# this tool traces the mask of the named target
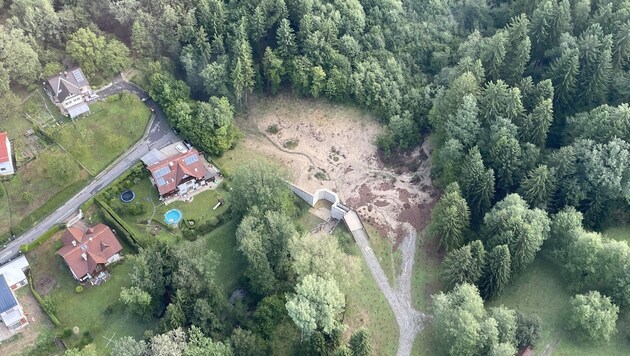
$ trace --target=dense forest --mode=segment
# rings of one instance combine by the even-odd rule
[[[533,344],[530,335],[516,331],[536,322],[511,310],[496,309],[487,314],[478,298],[493,299],[542,252],[555,263],[577,292],[573,328],[596,340],[611,336],[610,327],[591,331],[592,321],[579,316],[589,306],[603,310],[602,321],[616,319],[616,311],[630,304],[630,247],[594,232],[607,225],[628,222],[630,210],[630,1],[621,0],[427,0],[182,0],[53,0],[4,0],[0,30],[0,117],[15,112],[20,100],[10,89],[27,87],[60,70],[61,60],[68,54],[91,78],[109,78],[133,63],[147,75],[146,87],[182,135],[211,155],[220,155],[235,145],[240,135],[234,123],[234,113],[246,112],[252,91],[272,96],[281,91],[359,106],[375,114],[385,127],[376,142],[385,159],[393,160],[429,138],[434,148],[432,175],[444,193],[434,210],[430,230],[444,250],[443,280],[451,292],[436,296],[435,317],[445,349],[452,354],[510,354],[516,347]],[[265,326],[286,314],[283,293],[294,291],[285,306],[307,340],[304,353],[360,354],[361,332],[351,349],[341,345],[334,313],[340,309],[338,290],[330,273],[308,273],[290,264],[298,249],[315,248],[291,242],[296,232],[291,220],[296,210],[283,190],[281,177],[260,167],[249,167],[269,185],[268,194],[256,201],[248,190],[258,186],[245,171],[234,177],[235,213],[242,218],[237,235],[240,249],[249,264],[246,274],[257,301],[253,324],[242,321],[236,310],[227,322],[219,316],[223,301],[212,283],[193,284],[198,275],[212,282],[212,259],[187,246],[174,251],[158,245],[138,255],[133,276],[134,287],[123,294],[138,315],[164,309],[164,338],[187,338],[180,328],[193,325],[191,343],[214,343],[202,335],[225,339],[236,324],[246,328],[231,336],[243,350],[264,350]],[[121,355],[147,353],[160,339],[117,345]],[[311,308],[322,308],[310,319],[300,314]],[[213,347],[228,354],[230,347],[218,342]]]

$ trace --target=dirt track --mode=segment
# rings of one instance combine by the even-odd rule
[[[401,159],[402,163],[394,167],[386,167],[379,157],[374,141],[381,128],[375,119],[368,114],[356,109],[315,100],[289,98],[282,95],[272,99],[264,99],[251,106],[257,108],[244,119],[240,120],[239,125],[246,133],[245,145],[284,164],[293,175],[292,179],[295,184],[310,191],[325,187],[337,192],[344,203],[357,211],[363,220],[376,227],[380,232],[396,241],[397,248],[405,234],[402,223],[408,223],[418,231],[423,230],[428,222],[437,193],[431,185],[429,156],[431,149],[427,143]]]
[[[432,186],[430,176],[430,147],[427,143],[408,155],[399,158],[400,164],[394,167],[386,166],[380,159],[374,141],[382,127],[374,119],[359,110],[313,100],[298,100],[284,96],[265,100],[255,104],[257,111],[251,112],[247,118],[240,120],[239,125],[246,133],[245,146],[284,164],[293,175],[292,180],[296,185],[311,192],[324,187],[337,192],[344,203],[354,209],[364,221],[377,228],[379,232],[395,241],[395,246],[402,251],[401,272],[390,285],[378,261],[371,249],[367,236],[355,237],[379,287],[387,299],[396,317],[400,333],[398,355],[410,355],[416,335],[424,326],[428,316],[415,310],[411,298],[411,279],[414,261],[417,231],[423,230],[428,223],[431,209],[438,195]]]

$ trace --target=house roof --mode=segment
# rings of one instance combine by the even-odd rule
[[[23,255],[18,258],[0,267],[0,274],[4,275],[8,285],[12,286],[26,279],[24,271],[29,265],[28,261],[26,259]]]
[[[87,80],[81,69],[77,67],[58,74],[48,79],[48,83],[53,91],[54,95],[58,98],[59,101],[64,101],[68,97],[75,94],[81,94],[80,88],[89,85]]]
[[[90,111],[89,108],[88,104],[84,102],[81,102],[67,109],[69,114],[71,118],[74,118],[80,115]]]
[[[17,301],[8,284],[4,276],[5,275],[0,275],[0,313],[3,313],[17,305]]]
[[[8,137],[7,136],[7,132],[0,132],[0,163],[2,163],[10,161],[9,148],[7,144]]]
[[[167,156],[155,148],[153,148],[153,149],[143,156],[141,157],[141,161],[147,166],[153,165],[160,162],[161,161],[167,159]]]
[[[187,177],[192,176],[198,179],[202,179],[208,172],[199,153],[195,148],[176,155],[146,167],[151,173],[160,194],[163,195],[175,190],[178,185]]]
[[[103,224],[98,224],[84,232],[75,227],[68,228],[62,237],[63,247],[57,251],[57,254],[64,258],[64,259],[77,278],[81,278],[89,273],[93,274],[95,267],[99,264],[105,264],[107,260],[122,250],[122,246],[113,234],[112,230],[107,226]]]

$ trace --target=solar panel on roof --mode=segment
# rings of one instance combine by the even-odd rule
[[[166,184],[165,180],[163,179],[165,178],[158,178],[157,180],[158,186],[162,186]]]
[[[167,166],[161,168],[154,173],[155,177],[158,178],[162,177],[167,174],[170,173],[170,168]]]
[[[80,82],[85,80],[85,79],[81,71],[77,69],[75,70],[73,70],[72,73],[74,76],[77,82]]]
[[[198,161],[198,156],[196,155],[192,155],[188,157],[187,156],[184,160],[184,163],[187,165],[192,165],[190,164],[194,163]]]

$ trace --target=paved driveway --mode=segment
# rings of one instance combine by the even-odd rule
[[[25,233],[3,246],[0,252],[0,265],[5,263],[19,255],[19,246],[33,241],[46,231],[56,224],[60,223],[77,212],[80,205],[99,192],[136,163],[145,154],[154,148],[161,148],[167,145],[181,140],[172,130],[163,112],[144,90],[117,77],[112,85],[98,92],[101,98],[124,91],[134,92],[139,97],[145,99],[145,104],[154,110],[155,116],[148,131],[143,138],[127,151],[116,161],[93,179],[90,183],[74,196],[51,214],[46,217]]]

